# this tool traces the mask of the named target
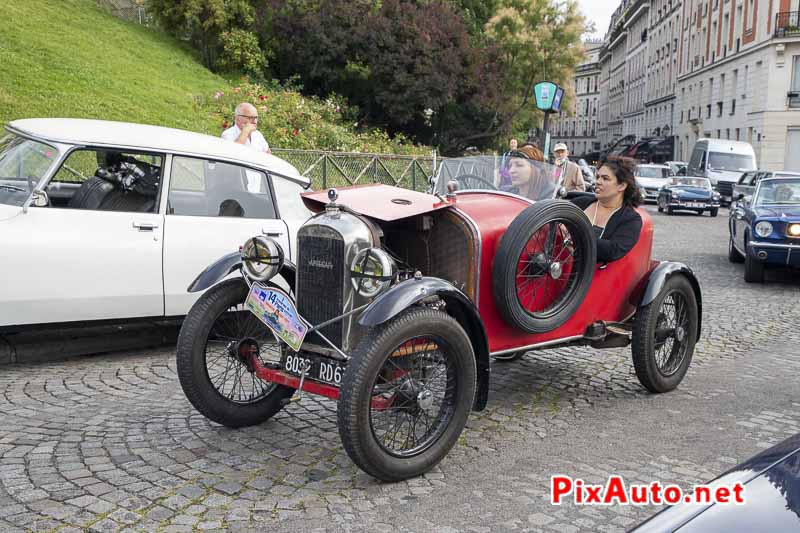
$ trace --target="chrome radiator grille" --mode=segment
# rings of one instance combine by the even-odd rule
[[[733,193],[733,182],[719,181],[717,184],[717,190],[720,194],[724,196],[731,197]]]
[[[311,225],[301,228],[298,238],[297,302],[299,312],[313,325],[319,324],[342,314],[344,307],[344,271],[345,255],[343,238],[338,232],[328,227]],[[321,332],[338,347],[342,347],[344,322],[340,321],[322,328]],[[306,341],[323,346],[328,345],[313,332],[307,337]]]

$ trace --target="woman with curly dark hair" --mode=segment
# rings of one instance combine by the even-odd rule
[[[597,262],[610,262],[621,258],[632,249],[638,240],[642,226],[642,220],[635,208],[644,202],[634,176],[636,162],[630,158],[620,157],[610,157],[601,164],[596,176],[595,197],[588,196],[574,199],[574,203],[583,209],[592,224],[597,240]]]

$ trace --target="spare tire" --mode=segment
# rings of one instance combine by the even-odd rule
[[[493,292],[498,311],[507,323],[528,333],[541,333],[553,330],[566,322],[578,308],[587,294],[596,266],[596,241],[590,222],[582,210],[570,202],[561,200],[547,200],[538,202],[522,211],[510,225],[502,237],[495,256],[493,267]]]

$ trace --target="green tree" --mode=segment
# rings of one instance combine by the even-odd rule
[[[148,0],[148,7],[165,30],[179,37],[187,38],[199,51],[204,64],[208,69],[227,68],[249,68],[263,63],[263,59],[254,58],[254,54],[260,54],[258,47],[254,47],[254,36],[248,34],[254,22],[254,12],[249,0]],[[240,64],[243,59],[246,64]]]
[[[519,130],[539,123],[541,116],[534,108],[532,97],[533,86],[539,81],[553,81],[564,87],[567,91],[562,107],[567,109],[574,96],[571,81],[576,67],[584,56],[581,38],[587,28],[586,21],[579,11],[576,0],[499,0],[499,5],[495,13],[485,26],[486,37],[497,49],[503,77],[502,84],[505,97],[492,111],[490,119],[482,125],[481,131],[466,136],[458,142],[463,145],[480,144],[488,138],[494,139],[514,129]]]

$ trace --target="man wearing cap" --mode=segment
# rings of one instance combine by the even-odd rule
[[[574,191],[586,191],[585,185],[580,168],[568,159],[569,153],[567,146],[563,143],[557,143],[554,147],[553,152],[555,156],[555,178],[562,180],[562,185],[567,192]]]

